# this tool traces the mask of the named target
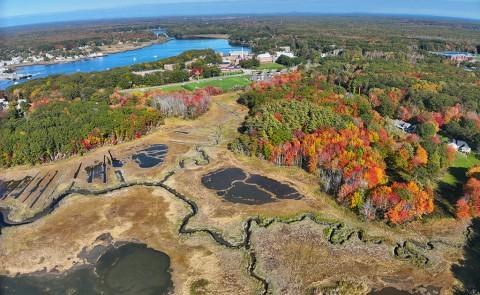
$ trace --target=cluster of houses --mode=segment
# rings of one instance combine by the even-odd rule
[[[262,64],[271,63],[275,62],[280,56],[284,55],[291,58],[296,57],[289,46],[281,46],[283,47],[278,47],[278,51],[276,51],[272,54],[269,52],[262,53],[257,55],[255,55],[242,49],[241,51],[233,51],[226,55],[221,54],[222,56],[222,63],[225,67],[230,66],[234,67],[239,65],[240,61],[255,58]]]
[[[9,109],[10,104],[8,100],[4,98],[0,98],[0,111],[5,111]],[[23,104],[27,103],[27,100],[25,99],[19,99],[18,98],[17,103],[16,107],[18,111],[19,110]]]
[[[89,45],[85,45],[72,50],[68,50],[65,48],[57,49],[46,52],[30,53],[12,57],[10,60],[0,60],[0,67],[6,67],[19,65],[31,63],[37,63],[53,61],[61,62],[79,60],[78,59],[99,57],[103,56],[103,53],[97,52],[95,48]]]
[[[256,55],[256,59],[262,64],[271,63],[275,62],[283,55],[288,57],[293,58],[295,57],[294,53],[291,50],[289,46],[282,46],[284,47],[279,47],[279,51],[275,51],[273,55],[268,52]]]
[[[455,139],[449,139],[448,141],[448,145],[454,148],[456,151],[464,153],[471,153],[472,150],[470,146],[464,141],[459,140]],[[393,120],[393,125],[397,128],[405,132],[410,133],[415,133],[416,129],[416,125],[400,120]]]
[[[263,71],[253,72],[251,77],[251,81],[255,82],[264,81],[271,81],[274,77],[279,75],[288,73],[288,71],[287,69],[283,69],[279,71],[275,70],[267,71]]]
[[[472,61],[475,59],[475,55],[467,52],[433,52],[431,53],[436,54],[444,57],[450,60],[458,62],[468,61]]]

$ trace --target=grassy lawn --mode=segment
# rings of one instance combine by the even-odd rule
[[[254,69],[261,70],[280,70],[285,68],[284,66],[276,63],[265,63],[267,64],[262,64],[258,67]]]
[[[463,194],[462,188],[467,179],[466,173],[470,167],[480,164],[480,160],[474,153],[466,155],[457,152],[457,156],[455,160],[439,183],[437,191],[440,197],[437,202],[443,214],[447,213],[453,214],[455,211],[455,203]]]
[[[177,85],[161,87],[162,91],[172,91],[185,90],[192,91],[198,88],[204,88],[210,86],[217,87],[225,91],[229,91],[238,86],[243,87],[249,85],[251,82],[249,76],[238,76],[234,77],[228,77],[220,79],[204,81],[196,82],[187,82],[183,85]]]
[[[458,184],[463,184],[467,179],[465,174],[469,168],[475,165],[480,164],[480,160],[478,158],[475,154],[470,154],[466,155],[458,153],[456,158],[453,164],[449,167],[448,172],[443,178],[442,181],[450,185],[454,186]]]
[[[172,85],[174,86],[169,86],[161,87],[162,91],[168,92],[172,92],[181,90],[185,90],[182,85]]]

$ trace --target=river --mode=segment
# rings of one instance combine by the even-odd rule
[[[86,72],[103,71],[119,67],[148,62],[152,62],[161,59],[178,55],[185,51],[199,49],[206,49],[210,48],[218,52],[227,53],[234,51],[242,50],[242,47],[229,45],[228,40],[222,39],[188,39],[180,40],[175,38],[164,43],[157,44],[134,50],[111,54],[106,56],[79,60],[65,63],[44,65],[34,65],[21,67],[17,68],[17,74],[29,74],[33,75],[32,79],[40,78],[58,74],[70,74],[80,72]],[[14,84],[14,81],[0,80],[0,90],[8,87]],[[22,83],[29,80],[22,80],[18,83]],[[248,52],[248,48],[243,49]]]

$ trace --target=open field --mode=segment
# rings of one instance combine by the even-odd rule
[[[254,69],[261,70],[280,70],[285,68],[284,66],[276,63],[265,63],[267,64],[262,64],[259,66]]]
[[[450,185],[454,186],[460,183],[464,183],[467,178],[465,174],[468,170],[470,168],[476,165],[480,164],[480,160],[479,160],[477,155],[473,153],[465,155],[458,152],[455,160],[442,180],[444,182]]]
[[[181,85],[167,86],[161,87],[159,88],[165,91],[174,91],[183,90],[194,91],[195,89],[204,88],[210,86],[219,88],[225,91],[229,91],[236,87],[243,87],[249,85],[251,82],[248,76],[235,76],[233,77],[228,77],[220,78],[212,80],[195,82],[195,81],[185,83]]]
[[[162,90],[167,92],[178,91],[182,90],[193,91],[196,89],[204,88],[210,86],[219,88],[226,92],[234,90],[238,87],[241,88],[247,86],[251,83],[250,76],[243,74],[230,75],[210,78],[204,79],[197,81],[193,81],[164,85],[151,87],[139,88],[134,88],[121,91],[124,92],[139,92],[154,90]]]
[[[480,161],[477,155],[473,153],[466,155],[461,153],[457,153],[456,159],[448,169],[446,173],[439,183],[437,191],[438,191],[439,197],[437,200],[436,212],[441,216],[448,215],[453,216],[455,211],[455,205],[457,200],[462,196],[463,192],[462,186],[467,180],[466,173],[470,167],[480,164]]]

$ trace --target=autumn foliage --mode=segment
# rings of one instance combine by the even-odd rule
[[[297,72],[276,77],[270,82],[260,82],[252,85],[252,91],[245,94],[238,100],[251,108],[250,114],[245,123],[245,133],[232,145],[232,149],[245,153],[255,155],[280,165],[299,166],[311,173],[318,175],[323,190],[335,196],[338,203],[351,208],[369,219],[382,218],[393,224],[399,224],[410,221],[432,212],[434,195],[426,176],[430,173],[436,173],[448,162],[446,146],[435,138],[429,138],[426,146],[422,138],[415,134],[395,135],[387,132],[388,121],[375,110],[386,99],[397,105],[405,98],[405,91],[393,88],[387,91],[380,89],[372,90],[369,96],[338,94],[325,76],[305,77]],[[426,84],[418,87],[434,87]]]
[[[464,197],[457,201],[457,217],[461,218],[480,217],[480,180],[479,178],[480,166],[474,166],[467,171],[467,176],[470,177],[466,184],[464,186]]]

